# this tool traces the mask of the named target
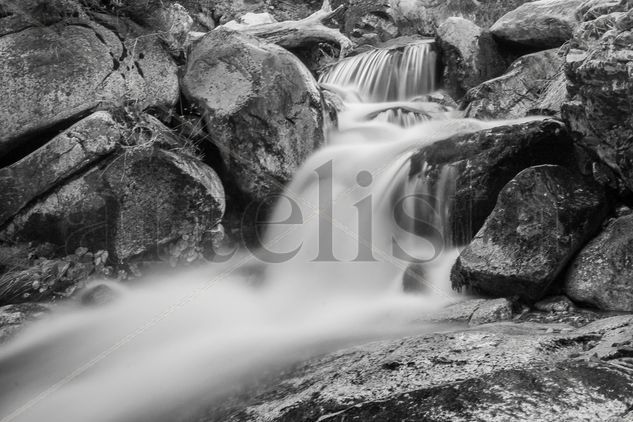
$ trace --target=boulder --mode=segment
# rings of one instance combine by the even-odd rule
[[[559,166],[545,165],[526,169],[507,184],[499,195],[496,207],[474,239],[462,252],[451,272],[452,285],[456,290],[465,287],[496,297],[519,297],[524,300],[533,301],[543,297],[552,283],[561,273],[572,258],[598,230],[607,213],[607,206],[603,191],[564,168]]]
[[[436,38],[441,55],[444,70],[442,80],[445,88],[453,98],[459,99],[470,89],[485,81],[500,75],[506,68],[506,63],[497,50],[496,44],[489,32],[485,31],[473,23],[463,18],[451,17],[438,27]]]
[[[57,136],[43,146],[19,161],[7,167],[0,169],[0,182],[2,186],[0,193],[0,226],[32,200],[55,186],[63,180],[80,171],[96,161],[113,152],[123,136],[123,132],[121,127],[108,112],[100,111],[82,120]]]
[[[282,190],[283,184],[290,180],[296,170],[311,153],[324,142],[322,98],[317,83],[302,63],[292,54],[282,48],[245,35],[224,30],[215,30],[197,41],[191,50],[182,81],[184,94],[201,109],[210,135],[223,157],[231,180],[247,198],[261,200]]]
[[[469,91],[463,100],[466,110],[466,116],[481,119],[496,119],[525,117],[532,111],[544,107],[557,108],[556,104],[562,102],[564,95],[554,97],[558,91],[559,95],[561,84],[553,85],[563,64],[563,59],[558,53],[558,49],[552,49],[523,56],[516,60],[502,76],[486,81]],[[544,105],[542,101],[549,101]]]
[[[154,144],[126,147],[123,153],[102,161],[84,173],[77,175],[25,208],[13,218],[0,233],[0,240],[7,242],[47,242],[56,246],[58,256],[66,256],[80,246],[92,250],[106,250],[114,264],[124,263],[138,256],[161,254],[158,258],[188,262],[197,257],[223,215],[225,207],[223,187],[214,171],[206,165],[192,157],[161,149]]]
[[[158,35],[149,33],[131,24],[127,26],[127,33],[117,33],[87,18],[79,8],[67,17],[62,9],[31,7],[34,0],[26,1],[24,7],[11,0],[3,0],[2,7],[21,11],[0,15],[0,27],[11,27],[11,32],[0,32],[0,76],[0,125],[3,129],[0,135],[0,157],[17,148],[28,149],[28,143],[35,143],[45,130],[65,125],[89,113],[101,104],[112,105],[134,102],[143,107],[156,106],[172,107],[178,99],[179,91],[176,64],[162,47]],[[121,18],[119,28],[126,22]]]
[[[633,392],[633,377],[628,369],[633,318],[625,315],[598,321],[602,327],[592,324],[578,330],[561,324],[515,324],[501,323],[467,329],[441,326],[441,332],[414,335],[401,339],[376,341],[328,353],[293,366],[279,374],[270,376],[257,383],[245,383],[245,387],[229,397],[209,402],[199,420],[237,422],[243,420],[281,422],[318,421],[423,421],[434,422],[457,421],[506,421],[527,420],[540,421],[569,420],[586,422],[630,419],[630,396]]]
[[[633,49],[631,45],[633,38],[633,10],[626,13],[613,13],[585,23],[578,29],[571,44],[571,48],[566,58],[565,70],[568,80],[569,101],[563,105],[562,116],[574,134],[579,145],[591,151],[618,176],[621,183],[629,192],[633,191],[633,144],[629,141],[633,135],[633,84],[631,77],[631,68],[633,64]]]
[[[521,45],[529,48],[544,49],[559,47],[571,38],[574,30],[579,23],[575,12],[582,4],[584,0],[539,0],[524,4],[516,9],[509,12],[496,21],[490,29],[493,35],[502,41]]]
[[[562,123],[554,120],[535,120],[519,124],[501,126],[465,135],[458,135],[436,143],[419,151],[412,156],[410,177],[418,179],[430,184],[430,191],[434,192],[441,181],[445,167],[453,169],[456,176],[449,222],[454,242],[461,245],[468,243],[481,227],[488,216],[495,206],[499,192],[513,177],[526,168],[541,164],[567,164],[573,156],[573,147],[571,139]]]
[[[372,27],[364,27],[364,23],[369,23],[373,20],[382,19],[385,26],[395,27],[399,35],[407,35],[420,34],[426,36],[435,37],[437,28],[448,18],[458,16],[472,21],[477,25],[483,28],[489,28],[500,16],[526,2],[526,0],[494,0],[483,2],[475,2],[471,0],[452,0],[448,1],[426,0],[409,0],[373,1],[351,1],[346,17],[346,30],[350,33],[354,30],[371,33]]]
[[[7,342],[10,339],[21,329],[28,323],[35,321],[50,313],[51,309],[47,306],[35,303],[23,303],[21,304],[8,305],[0,307],[0,344]]]
[[[612,220],[607,227],[580,252],[573,262],[566,277],[565,288],[566,294],[575,301],[591,305],[603,310],[633,312],[633,214]]]

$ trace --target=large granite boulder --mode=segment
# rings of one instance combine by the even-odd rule
[[[516,9],[509,12],[500,18],[489,30],[500,40],[521,45],[530,48],[545,49],[559,47],[571,38],[574,30],[579,23],[575,11],[582,5],[584,0],[539,0],[524,4]]]
[[[143,107],[154,106],[172,107],[178,99],[179,91],[176,64],[161,45],[158,35],[148,33],[141,28],[132,24],[126,26],[126,33],[116,32],[92,20],[74,2],[58,0],[46,7],[34,0],[20,2],[13,0],[1,0],[0,9],[8,11],[0,15],[0,111],[0,157],[17,148],[25,148],[25,144],[36,142],[42,131],[64,125],[88,113],[101,104],[118,105],[132,101]],[[119,22],[119,27],[126,22],[112,18],[112,22]]]
[[[410,177],[430,184],[430,191],[434,193],[441,180],[446,168],[452,169],[455,176],[454,193],[450,210],[450,230],[456,244],[467,244],[482,226],[490,213],[494,209],[498,194],[509,181],[520,172],[529,167],[541,164],[569,164],[574,154],[572,141],[563,124],[554,120],[536,120],[520,124],[501,126],[465,135],[458,135],[424,148],[412,156]]]
[[[630,44],[633,39],[633,10],[626,13],[617,12],[583,23],[574,36],[566,61],[565,69],[568,80],[568,91],[571,99],[563,106],[562,115],[576,137],[579,144],[591,151],[618,176],[621,183],[629,192],[633,190],[633,144],[629,141],[633,136],[633,83],[631,77],[631,69],[633,65],[633,49]]]
[[[493,296],[502,297],[518,297],[531,301],[540,299],[574,256],[590,238],[596,234],[607,213],[606,199],[601,189],[560,166],[545,165],[530,168],[522,172],[506,185],[499,195],[496,207],[482,228],[467,248],[463,250],[451,272],[452,286],[457,289],[465,287]]]
[[[544,107],[556,112],[557,104],[561,104],[565,96],[560,94],[551,104],[542,104],[544,98],[551,97],[549,87],[557,81],[559,71],[563,64],[563,59],[559,54],[557,48],[531,54],[521,57],[512,64],[505,74],[494,79],[488,80],[469,91],[463,100],[466,110],[467,117],[483,119],[517,118],[526,116],[531,112]],[[566,93],[564,89],[560,91],[560,85],[555,85],[553,92]]]
[[[4,223],[32,200],[41,195],[72,175],[83,170],[91,164],[101,159],[115,150],[124,133],[120,124],[115,121],[110,113],[104,111],[100,111],[80,121],[51,140],[46,144],[21,160],[0,170],[0,226]]]
[[[211,240],[212,233],[222,217],[225,207],[223,188],[215,172],[197,159],[149,144],[128,147],[121,153],[102,161],[82,174],[73,177],[21,210],[0,232],[0,240],[6,242],[25,242],[48,243],[54,245],[58,256],[70,255],[80,246],[92,251],[106,250],[114,264],[124,263],[137,256],[146,255],[157,259],[156,253],[166,253],[158,258],[190,260],[197,258],[202,246]]]
[[[496,43],[489,33],[470,21],[457,17],[451,17],[438,27],[436,40],[441,54],[441,60],[443,64],[443,75],[442,79],[444,87],[453,98],[459,99],[470,89],[483,82],[498,76],[506,69],[505,61],[498,52]]]
[[[573,262],[566,277],[565,291],[568,296],[578,302],[592,305],[603,310],[633,312],[633,215],[628,215],[610,222],[608,226],[580,252]]]
[[[290,180],[298,167],[324,140],[322,98],[316,82],[304,65],[292,54],[280,47],[265,43],[255,38],[226,30],[215,30],[196,42],[191,51],[182,81],[184,94],[193,102],[199,106],[211,137],[223,156],[231,179],[248,199],[263,199],[282,190],[283,184]]]

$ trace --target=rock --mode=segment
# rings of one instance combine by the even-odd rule
[[[563,312],[567,312],[575,309],[575,307],[571,300],[565,296],[554,296],[542,300],[534,304],[534,308],[540,311],[545,312],[556,313]]]
[[[87,306],[102,306],[113,302],[120,296],[121,292],[114,287],[112,283],[105,283],[101,282],[88,286],[82,291],[80,293],[79,299],[81,304]]]
[[[591,305],[603,310],[633,312],[633,216],[629,215],[615,219],[594,239],[580,252],[573,262],[566,277],[565,290],[567,295],[575,301]]]
[[[67,17],[63,20],[51,23],[52,27],[33,22],[48,22],[44,18],[28,21],[28,16],[40,8],[29,11],[28,6],[22,21],[17,22],[12,14],[0,18],[0,27],[5,24],[13,26],[16,31],[5,33],[0,38],[0,124],[3,128],[0,138],[0,157],[17,148],[26,148],[46,130],[64,125],[88,113],[101,104],[118,105],[131,101],[143,107],[156,106],[170,107],[176,103],[179,93],[176,65],[161,45],[157,36],[146,33],[132,25],[127,28],[132,32],[116,34],[109,29],[76,13],[78,17]],[[5,7],[17,7],[12,0],[4,0]],[[52,11],[39,13],[57,15]],[[34,1],[24,2],[31,6]],[[124,35],[129,38],[121,40]]]
[[[629,7],[629,2],[626,0],[587,0],[576,10],[576,17],[581,22],[585,22],[593,20],[601,16],[617,12],[626,12]]]
[[[502,41],[514,43],[531,48],[545,49],[559,47],[571,38],[574,30],[579,23],[574,12],[582,5],[583,0],[539,0],[527,3],[501,17],[490,29],[493,35]]]
[[[567,55],[565,69],[568,80],[568,89],[570,100],[563,105],[562,116],[574,134],[578,144],[595,154],[600,161],[608,166],[615,174],[629,193],[633,191],[633,162],[630,158],[633,154],[633,146],[630,141],[633,136],[633,85],[630,68],[633,64],[633,50],[630,43],[633,38],[633,25],[629,23],[633,17],[633,10],[626,13],[613,13],[583,24],[577,31],[571,44],[571,49]]]
[[[401,339],[373,342],[329,353],[293,366],[258,383],[248,383],[239,392],[209,404],[197,420],[235,422],[244,420],[289,421],[397,421],[401,420],[456,421],[556,420],[561,419],[579,421],[612,420],[627,413],[633,388],[632,378],[626,362],[627,345],[612,347],[613,353],[601,353],[602,348],[610,346],[617,337],[631,332],[633,321],[629,315],[627,320],[601,322],[602,329],[595,324],[565,333],[556,333],[555,324],[491,324],[466,330],[454,328],[438,333],[420,334]],[[618,349],[623,351],[619,357],[615,353]],[[600,358],[590,358],[596,352]]]
[[[526,0],[496,0],[484,2],[474,2],[470,0],[440,1],[432,0],[409,0],[373,1],[352,1],[346,14],[345,27],[348,34],[358,31],[362,33],[376,33],[381,35],[380,26],[371,23],[381,19],[383,28],[394,28],[397,30],[397,35],[409,35],[420,34],[426,36],[435,37],[437,28],[448,18],[458,16],[471,21],[483,28],[489,28],[492,23],[507,12],[526,2]],[[396,31],[389,29],[389,33]]]
[[[182,82],[185,95],[203,110],[208,130],[222,155],[231,179],[248,199],[262,200],[271,194],[281,191],[283,184],[289,181],[298,167],[324,141],[322,99],[317,83],[302,63],[289,52],[278,46],[264,43],[252,37],[224,30],[215,30],[195,43],[189,57]]]
[[[549,165],[543,165],[524,170],[505,186],[499,195],[496,206],[484,225],[467,248],[463,250],[451,272],[452,285],[456,289],[467,287],[486,294],[498,297],[510,297],[517,296],[525,300],[532,301],[540,299],[576,253],[597,231],[606,215],[607,207],[603,191],[562,167]]]
[[[563,60],[558,53],[558,48],[522,56],[510,66],[506,73],[499,77],[485,82],[469,91],[463,100],[466,110],[466,116],[481,119],[496,119],[525,117],[533,110],[543,107],[550,107],[555,109],[556,105],[542,103],[547,95],[550,99],[555,92],[547,90],[557,77],[558,71],[562,68]],[[565,96],[563,95],[547,101],[561,103]],[[561,85],[557,85],[554,89],[560,90]],[[565,95],[564,85],[561,86]]]
[[[493,78],[502,74],[506,67],[506,63],[497,50],[496,44],[489,32],[485,31],[473,23],[465,19],[457,17],[451,17],[438,27],[436,39],[441,53],[441,57],[444,67],[442,80],[445,88],[453,98],[459,99],[470,89],[485,81]]]
[[[8,305],[0,307],[0,344],[4,343],[12,337],[27,323],[38,319],[50,312],[50,308],[47,306],[35,303],[24,303],[20,304]]]
[[[488,300],[479,305],[472,315],[469,321],[469,325],[473,326],[501,321],[510,320],[513,314],[513,304],[509,299],[500,298],[502,299]]]
[[[116,123],[108,112],[100,111],[82,120],[57,136],[40,148],[24,158],[10,166],[0,169],[0,180],[3,188],[0,192],[0,226],[32,200],[50,189],[63,180],[84,169],[91,164],[114,151],[123,134],[121,127]]]
[[[121,263],[143,254],[159,254],[153,258],[174,259],[170,246],[178,244],[177,258],[186,262],[200,253],[201,245],[221,219],[225,208],[223,187],[214,171],[206,165],[191,157],[164,150],[152,144],[143,146],[128,147],[122,154],[116,155],[68,181],[20,212],[0,233],[1,240],[8,242],[49,242],[57,246],[58,256],[64,256],[82,246],[92,250],[107,250],[113,263]],[[183,249],[182,242],[189,246]]]
[[[516,174],[529,167],[540,164],[566,164],[573,159],[573,143],[563,124],[554,120],[533,120],[525,123],[498,127],[464,135],[459,135],[436,143],[419,151],[412,156],[410,177],[431,184],[429,192],[435,192],[436,187],[441,181],[446,168],[452,169],[456,176],[449,223],[454,242],[460,245],[468,244],[495,206],[499,192]]]

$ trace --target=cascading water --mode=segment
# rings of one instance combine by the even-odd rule
[[[414,150],[457,133],[471,132],[496,125],[472,120],[436,120],[407,127],[373,119],[382,112],[399,106],[404,110],[429,110],[409,99],[434,89],[433,56],[428,43],[405,49],[397,59],[392,51],[378,51],[348,60],[322,79],[342,93],[350,91],[346,85],[353,80],[365,96],[386,102],[379,104],[349,103],[339,117],[340,129],[330,134],[330,145],[315,154],[298,172],[274,212],[271,223],[266,234],[265,247],[277,257],[293,252],[278,263],[261,264],[264,285],[253,289],[239,270],[258,261],[251,255],[239,254],[229,261],[174,276],[155,278],[124,289],[117,301],[95,308],[63,307],[0,349],[0,414],[1,422],[55,420],[69,422],[195,420],[199,404],[212,402],[266,368],[362,340],[402,334],[421,327],[410,325],[420,314],[455,300],[448,287],[448,271],[455,252],[446,253],[426,266],[426,281],[433,285],[425,295],[404,295],[400,280],[409,262],[394,255],[394,245],[413,256],[427,258],[438,254],[438,240],[414,234],[415,221],[401,216],[421,214],[432,224],[444,226],[452,174],[448,169],[436,191],[430,192],[424,180],[409,178],[408,158]],[[420,192],[435,198],[431,205],[405,201],[399,209],[400,223],[393,216],[402,196]]]

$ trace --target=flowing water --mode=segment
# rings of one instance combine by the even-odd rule
[[[449,248],[450,233],[444,230],[451,190],[452,172],[448,167],[433,192],[424,179],[409,177],[408,158],[413,151],[454,134],[477,131],[495,124],[452,118],[441,110],[433,120],[421,123],[417,120],[393,124],[398,118],[381,118],[381,112],[397,110],[420,112],[433,108],[411,99],[435,89],[434,57],[429,43],[398,52],[379,50],[345,61],[321,79],[347,96],[346,109],[340,113],[340,128],[329,135],[330,145],[319,151],[300,169],[273,213],[264,244],[272,263],[260,263],[253,254],[239,254],[225,264],[213,264],[187,272],[148,279],[125,288],[119,286],[120,297],[112,303],[91,308],[66,304],[41,323],[36,323],[0,349],[0,419],[4,421],[169,421],[193,418],[198,405],[215,401],[263,372],[302,358],[357,342],[400,335],[425,328],[414,322],[423,314],[458,299],[448,288],[448,272],[457,252]],[[426,292],[410,296],[402,292],[402,275],[410,262],[393,254],[395,246],[412,256],[431,261],[425,265]],[[441,238],[428,238],[415,233],[415,221],[402,215],[417,216],[438,227]],[[433,209],[412,201],[401,203],[400,222],[394,212],[402,197],[416,193],[434,196]],[[248,283],[248,268],[256,268],[263,280],[257,288]]]

